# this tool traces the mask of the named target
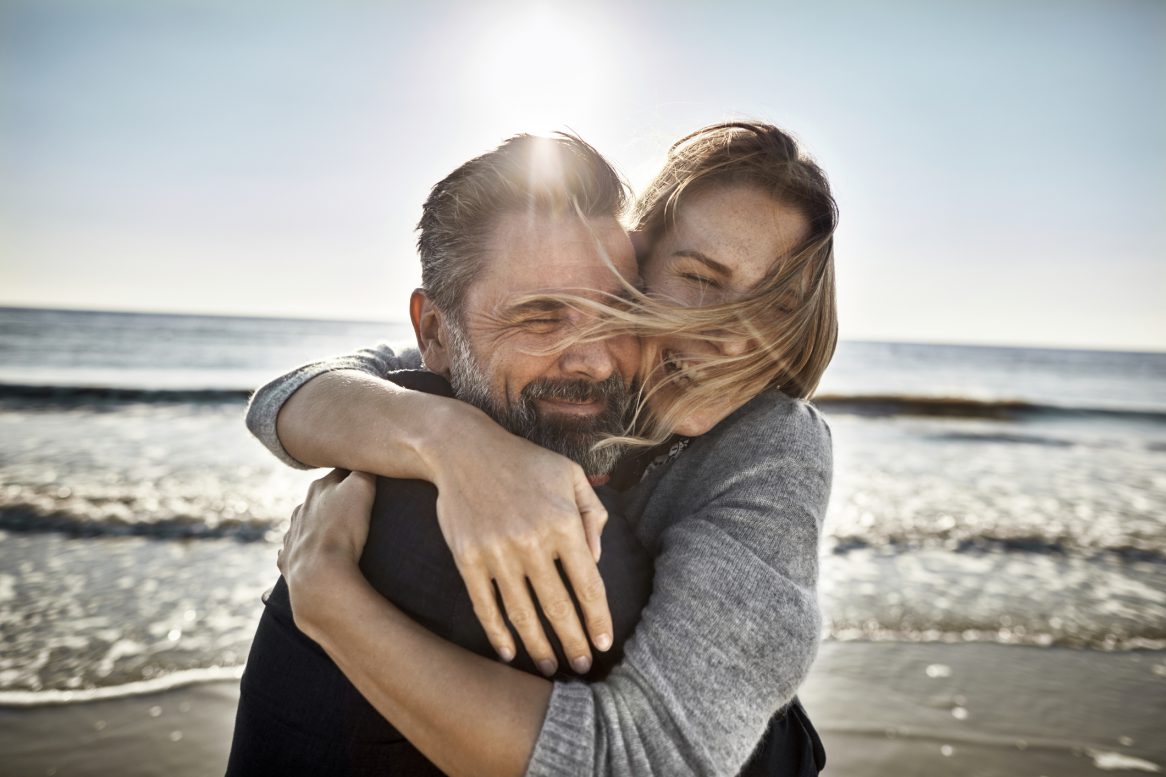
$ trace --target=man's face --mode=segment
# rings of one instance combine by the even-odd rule
[[[524,306],[519,301],[527,294],[565,292],[595,296],[603,293],[625,296],[625,288],[612,271],[612,265],[633,285],[638,281],[635,257],[628,235],[614,218],[584,219],[507,213],[500,218],[484,248],[483,268],[464,299],[461,333],[451,332],[450,377],[458,396],[486,410],[509,430],[578,461],[591,476],[609,472],[620,452],[613,447],[591,452],[591,446],[603,436],[620,433],[631,395],[630,387],[639,359],[639,342],[630,335],[560,347],[562,338],[590,315],[567,307]]]

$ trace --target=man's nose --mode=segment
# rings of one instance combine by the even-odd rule
[[[600,382],[609,378],[618,368],[618,364],[611,350],[611,339],[598,341],[577,343],[566,349],[560,358],[560,367],[564,373],[573,377],[584,377]]]

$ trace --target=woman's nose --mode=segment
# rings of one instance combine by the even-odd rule
[[[751,348],[751,340],[744,338],[732,337],[717,342],[717,346],[721,353],[727,356],[739,356],[748,352]]]

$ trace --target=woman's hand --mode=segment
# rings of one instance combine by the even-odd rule
[[[368,534],[369,520],[376,491],[374,475],[337,469],[311,484],[304,502],[293,510],[290,526],[278,555],[277,564],[287,583],[296,625],[308,636],[319,641],[320,622],[335,604],[329,597],[336,587],[327,583],[340,575],[360,575],[359,562]]]
[[[506,614],[536,665],[549,676],[558,668],[555,656],[537,615],[530,587],[556,634],[573,669],[583,673],[591,667],[591,653],[586,634],[600,651],[611,646],[612,625],[603,582],[596,565],[600,551],[600,536],[608,515],[579,465],[562,456],[509,433],[477,410],[474,417],[463,417],[460,433],[433,457],[433,481],[438,489],[437,513],[441,529],[467,587],[477,615],[491,644],[504,661],[512,660],[517,651],[494,592],[496,583]],[[555,562],[560,562],[583,612],[586,633]]]

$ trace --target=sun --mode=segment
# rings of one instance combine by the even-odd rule
[[[537,6],[516,15],[500,19],[485,30],[475,55],[470,60],[475,101],[490,119],[501,120],[517,128],[536,132],[562,128],[582,121],[593,121],[599,113],[605,112],[604,95],[612,77],[610,44],[595,26],[582,18],[567,16],[558,9]]]

